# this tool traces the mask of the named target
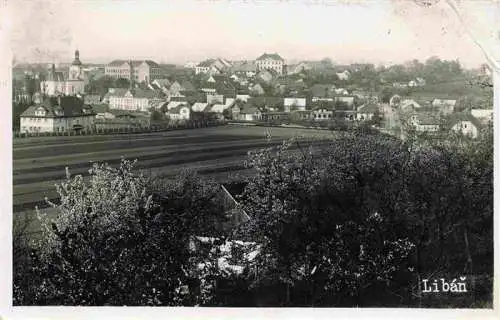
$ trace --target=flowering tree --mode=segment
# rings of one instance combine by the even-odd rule
[[[194,305],[199,299],[190,287],[197,287],[192,277],[193,256],[188,247],[191,236],[199,232],[206,233],[217,229],[217,220],[221,214],[217,206],[210,206],[216,193],[213,187],[193,175],[182,174],[174,185],[155,182],[133,169],[136,163],[123,159],[119,168],[113,168],[104,164],[94,164],[87,179],[81,176],[72,177],[67,172],[67,180],[56,186],[61,198],[59,204],[51,203],[58,213],[57,219],[49,220],[40,212],[44,234],[34,255],[31,271],[38,280],[30,285],[38,287],[30,298],[20,295],[20,304],[67,305]],[[162,195],[156,194],[160,186],[164,187]],[[198,260],[202,258],[204,252],[199,252]]]

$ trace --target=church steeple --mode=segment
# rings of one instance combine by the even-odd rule
[[[69,74],[69,80],[81,80],[82,74],[83,76],[82,69],[82,64],[79,58],[79,50],[75,50],[75,54],[74,58],[75,58],[70,67]]]
[[[79,58],[79,51],[78,48],[75,52],[75,58],[72,64],[73,65],[80,65],[82,64]]]

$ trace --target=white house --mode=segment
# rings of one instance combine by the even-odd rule
[[[451,123],[451,130],[456,132],[460,132],[465,135],[474,138],[478,136],[480,131],[483,127],[479,120],[470,114],[466,113],[464,114],[457,114],[453,116]]]
[[[409,124],[415,127],[416,131],[434,133],[439,131],[440,125],[440,119],[438,115],[434,113],[430,112],[425,112],[419,111],[421,112],[411,112],[407,120]]]
[[[331,120],[333,117],[333,111],[331,110],[320,108],[319,109],[313,110],[311,114],[313,119],[319,121],[327,120]]]
[[[166,112],[166,116],[174,120],[189,120],[191,111],[188,105],[184,104],[183,104],[170,109]]]
[[[253,121],[260,120],[262,115],[262,112],[257,108],[250,105],[245,105],[239,112],[237,115],[237,119],[239,120],[248,121]]]
[[[140,111],[144,112],[154,106],[163,101],[158,92],[153,91],[149,90],[135,89],[131,89],[124,91],[109,91],[109,104],[111,109],[117,109],[131,111]]]
[[[94,127],[95,114],[90,106],[84,104],[82,100],[76,97],[70,96],[60,96],[58,97],[52,97],[47,99],[40,104],[33,105],[27,108],[20,116],[20,126],[21,132],[62,132],[70,130],[76,130],[83,129],[90,130]]]
[[[290,112],[293,107],[297,110],[301,111],[305,111],[306,109],[306,98],[286,97],[288,98],[284,98],[284,106],[285,112]]]
[[[379,106],[376,104],[372,103],[368,103],[358,107],[357,114],[357,120],[363,121],[366,120],[372,120],[375,113],[379,110]]]
[[[347,70],[342,71],[344,72],[338,72],[336,73],[337,77],[341,80],[347,80],[349,79],[351,75],[349,71]]]

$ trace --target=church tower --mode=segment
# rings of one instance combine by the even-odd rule
[[[76,50],[75,53],[75,58],[70,67],[69,74],[69,79],[67,80],[81,80],[82,78],[82,64],[79,58],[79,50]]]

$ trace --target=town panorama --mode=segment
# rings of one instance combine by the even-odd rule
[[[74,55],[66,57],[67,63],[16,63],[12,70],[13,178],[13,305],[124,306],[313,307],[374,307],[491,308],[493,296],[493,96],[490,70],[486,64],[476,69],[467,69],[457,60],[444,60],[437,57],[389,65],[363,63],[339,64],[330,59],[290,61],[278,52],[265,52],[251,60],[233,60],[217,57],[182,65],[160,63],[152,60],[118,59],[102,64],[87,62],[84,53],[73,47]]]

